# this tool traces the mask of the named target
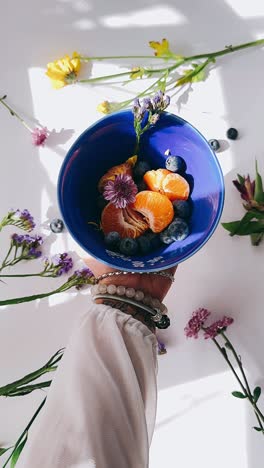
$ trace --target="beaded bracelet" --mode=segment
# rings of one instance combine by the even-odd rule
[[[143,302],[142,303],[150,307],[160,310],[165,315],[168,311],[167,307],[156,298],[151,297],[148,293],[145,295],[143,291],[139,290],[134,290],[136,289],[130,287],[126,288],[125,286],[121,285],[117,286],[113,284],[105,285],[107,284],[98,284],[100,285],[95,285],[91,287],[91,292],[92,296],[99,294],[117,294],[118,296],[125,297],[132,299],[139,303]]]
[[[112,272],[105,273],[101,275],[95,279],[96,284],[98,284],[100,280],[104,279],[108,277],[124,275],[127,275],[132,274],[130,275],[140,274],[138,275],[148,274],[160,276],[166,278],[168,278],[172,283],[175,280],[173,275],[165,271],[153,271],[145,272],[127,271],[110,271]]]
[[[105,294],[101,293],[103,294],[98,294],[94,295],[93,300],[100,299],[111,299],[122,302],[127,303],[148,312],[152,321],[153,321],[155,326],[160,329],[165,329],[169,327],[170,325],[170,320],[168,316],[167,315],[163,315],[161,311],[157,308],[153,309],[144,304],[140,302],[138,302],[130,298],[126,297],[125,298],[120,296],[109,294]]]

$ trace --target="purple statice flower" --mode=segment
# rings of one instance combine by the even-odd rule
[[[146,110],[151,111],[153,110],[153,106],[150,98],[148,97],[149,98],[144,98],[143,101],[143,106]]]
[[[32,134],[32,139],[33,145],[38,146],[44,146],[45,142],[48,137],[49,133],[48,129],[46,127],[42,127],[42,128],[37,127],[35,128],[34,128],[31,134]]]
[[[33,230],[35,226],[35,223],[33,218],[27,209],[25,209],[22,211],[18,209],[17,210],[13,209],[10,209],[8,213],[2,220],[0,223],[0,230],[5,226],[10,225],[14,225],[24,230],[29,232]]]
[[[153,112],[159,112],[163,111],[169,106],[170,102],[170,98],[168,95],[164,95],[164,94],[160,89],[154,96],[152,99]]]
[[[111,180],[106,183],[104,189],[103,195],[105,199],[113,204],[117,208],[125,208],[129,204],[134,203],[135,199],[138,189],[131,176],[124,174],[117,175],[113,181]]]
[[[158,354],[161,355],[166,354],[167,352],[166,348],[164,343],[157,338],[158,346]]]
[[[187,338],[193,338],[197,339],[198,338],[198,334],[201,329],[202,328],[204,323],[210,315],[212,313],[208,311],[209,310],[203,308],[199,308],[199,309],[193,312],[192,316],[187,325],[184,329],[185,334]]]
[[[27,260],[39,258],[42,254],[41,250],[39,250],[39,247],[43,244],[43,240],[41,236],[37,235],[31,236],[27,234],[23,235],[20,235],[16,233],[14,233],[11,237],[11,241],[13,245],[17,248],[21,248],[20,255],[21,260]]]
[[[216,337],[220,332],[220,331],[224,330],[224,332],[226,328],[234,322],[234,319],[230,317],[224,316],[223,318],[216,321],[212,324],[204,329],[204,338],[206,339],[210,338],[212,339]]]
[[[73,262],[72,258],[68,256],[68,252],[67,254],[66,252],[61,254],[57,254],[52,257],[50,265],[45,259],[45,264],[48,265],[47,272],[48,270],[52,277],[60,276],[65,273],[67,273],[71,270],[73,266]]]
[[[73,282],[77,290],[79,290],[84,286],[88,284],[93,284],[95,278],[92,271],[89,268],[85,267],[85,268],[78,270],[76,270],[73,274],[68,280],[68,282]]]

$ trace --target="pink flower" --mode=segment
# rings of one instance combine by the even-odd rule
[[[225,316],[223,318],[216,321],[211,325],[204,330],[204,338],[206,339],[210,338],[212,339],[216,337],[221,330],[224,330],[235,321],[233,320],[235,319]]]
[[[193,312],[192,317],[189,321],[187,325],[184,329],[186,337],[189,338],[193,338],[197,339],[198,337],[198,333],[201,329],[204,323],[210,315],[212,313],[206,309],[202,308],[199,308],[199,309]]]
[[[133,203],[138,190],[136,185],[133,180],[131,176],[126,174],[120,174],[116,176],[114,180],[110,180],[105,184],[103,195],[105,199],[113,204],[117,208],[125,208],[129,204]]]
[[[32,132],[32,137],[33,145],[38,146],[44,146],[44,145],[49,133],[47,128],[45,127],[40,128],[36,126]]]

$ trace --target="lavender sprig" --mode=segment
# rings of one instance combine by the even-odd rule
[[[8,251],[4,259],[0,268],[0,271],[7,267],[13,266],[23,260],[31,260],[36,259],[40,257],[42,253],[39,247],[43,244],[43,240],[41,236],[37,235],[32,236],[27,234],[25,235],[21,235],[14,233],[11,237],[10,246]]]
[[[35,224],[34,219],[30,213],[27,209],[22,210],[22,211],[18,209],[14,210],[12,208],[2,220],[0,223],[0,231],[1,231],[3,227],[8,225],[12,225],[16,226],[25,231],[30,232],[35,228]]]
[[[158,121],[161,113],[169,106],[170,102],[170,97],[165,95],[163,91],[159,90],[152,99],[148,97],[143,99],[142,104],[137,97],[134,101],[132,109],[134,116],[134,127],[136,135],[137,142],[136,146],[135,155],[137,153],[141,136],[153,125],[155,125]],[[143,121],[147,118],[146,122],[143,126]]]
[[[45,298],[59,293],[64,292],[74,287],[79,290],[85,286],[88,285],[94,284],[95,278],[93,274],[89,268],[83,268],[83,269],[75,271],[72,276],[68,278],[69,279],[58,288],[52,291],[45,293],[28,296],[21,297],[0,301],[0,306],[12,305],[17,304],[34,301],[35,300]]]

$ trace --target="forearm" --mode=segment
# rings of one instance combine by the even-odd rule
[[[135,468],[146,468],[148,464],[148,450],[153,431],[156,408],[156,338],[147,327],[129,315],[104,305],[93,305],[89,309],[72,338],[50,390],[46,405],[35,428],[34,434],[30,434],[29,444],[17,467],[35,468],[39,467],[52,468],[66,468],[86,462],[94,460],[99,468],[114,468],[118,467]]]

